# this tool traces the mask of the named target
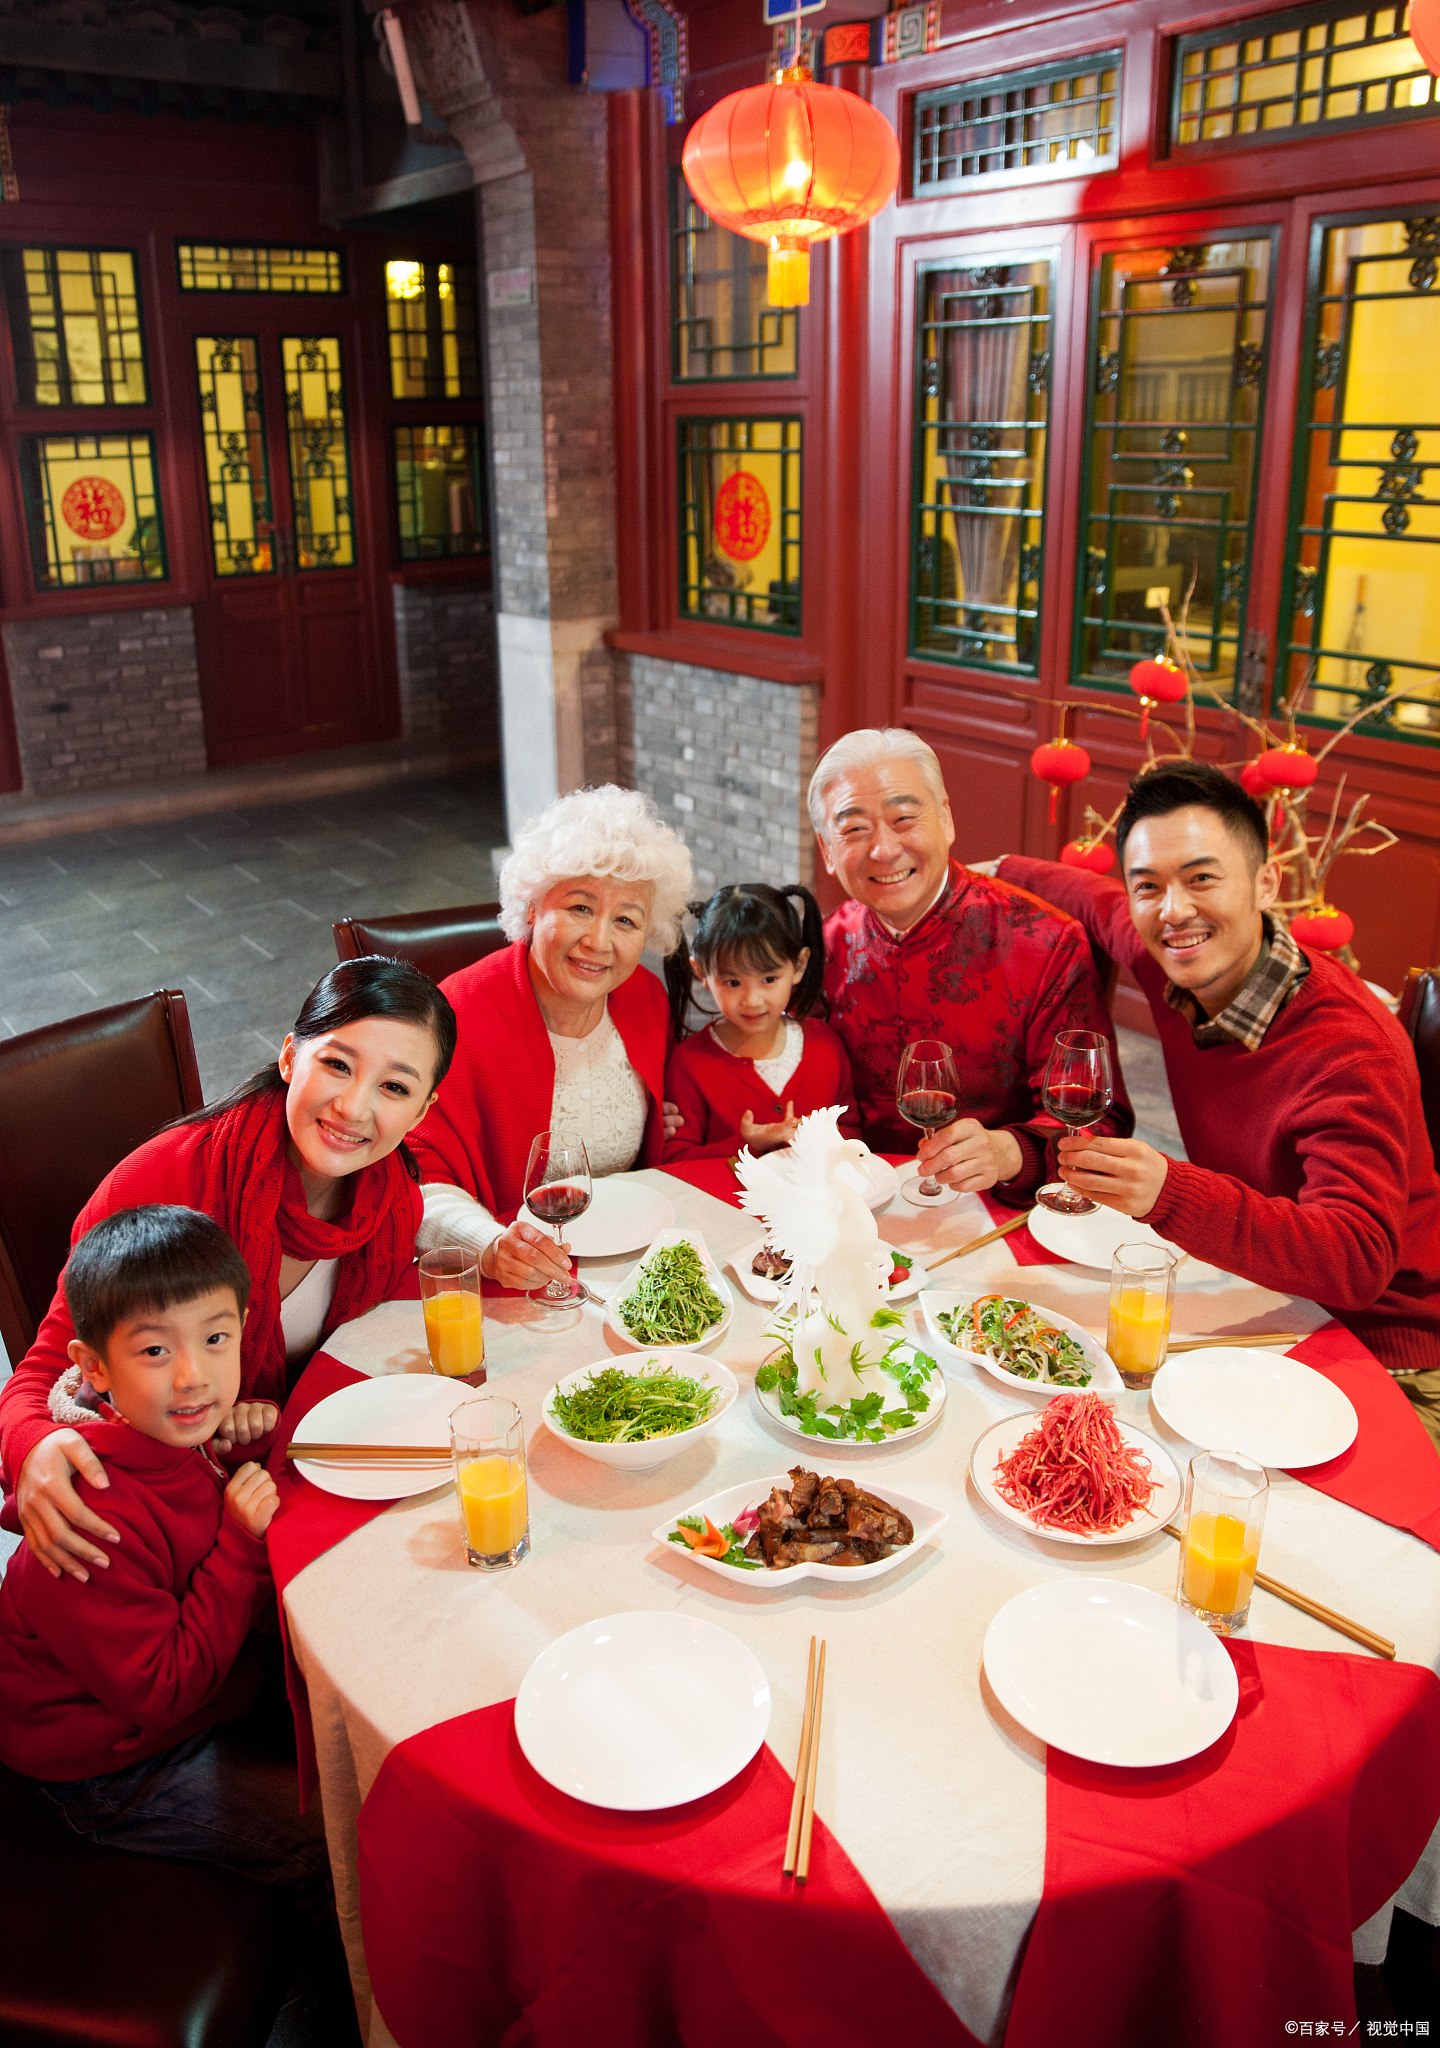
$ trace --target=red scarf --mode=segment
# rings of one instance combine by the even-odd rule
[[[397,1151],[349,1176],[349,1213],[335,1222],[309,1215],[298,1171],[288,1156],[284,1090],[251,1096],[213,1119],[202,1208],[230,1234],[252,1275],[252,1297],[242,1345],[242,1378],[247,1398],[283,1403],[286,1397],[285,1341],[280,1321],[279,1271],[282,1254],[304,1260],[340,1260],[335,1291],[321,1337],[393,1293],[413,1258],[417,1203],[413,1183]]]

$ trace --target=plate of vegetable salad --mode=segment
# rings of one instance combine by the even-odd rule
[[[1123,1386],[1118,1372],[1099,1340],[1081,1326],[1056,1312],[1011,1295],[924,1289],[919,1298],[926,1329],[940,1351],[978,1365],[1012,1389],[1026,1387],[1049,1396],[1057,1390],[1114,1392]]]
[[[630,1344],[653,1352],[682,1352],[697,1350],[722,1336],[733,1316],[734,1298],[727,1282],[720,1276],[699,1233],[675,1229],[661,1232],[611,1297],[606,1320],[615,1334]]]
[[[934,1358],[898,1333],[872,1376],[871,1391],[842,1405],[827,1400],[823,1393],[800,1393],[798,1368],[787,1334],[788,1325],[781,1323],[769,1333],[783,1336],[781,1347],[760,1366],[755,1382],[757,1400],[766,1414],[785,1431],[807,1440],[860,1445],[889,1443],[930,1428],[940,1419],[946,1400],[945,1379]],[[902,1320],[896,1311],[883,1311],[897,1324]]]
[[[713,1429],[738,1396],[738,1380],[720,1361],[651,1354],[638,1361],[613,1355],[564,1377],[548,1393],[541,1411],[547,1427],[563,1442],[597,1462],[648,1471],[678,1454]]]

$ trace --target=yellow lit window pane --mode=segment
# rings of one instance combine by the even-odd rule
[[[471,424],[404,426],[395,428],[396,501],[401,557],[405,560],[432,559],[478,554],[484,551],[483,512],[479,488],[479,429]]]
[[[44,589],[165,579],[167,568],[155,473],[152,434],[83,434],[23,436],[19,447],[36,587]]]
[[[281,338],[291,492],[294,511],[297,566],[302,570],[351,566],[356,558],[341,344],[338,336]]]
[[[65,406],[145,404],[148,398],[135,262],[130,252],[47,248],[4,251],[3,261],[21,405]]]
[[[682,484],[680,609],[683,615],[794,635],[801,628],[801,421],[790,419],[681,420],[678,424]]]
[[[206,336],[195,340],[196,367],[212,533],[214,573],[223,577],[273,572],[272,519],[262,395],[255,338]]]
[[[475,265],[394,260],[386,264],[386,292],[392,396],[397,399],[473,399],[482,396],[478,335],[477,269]]]
[[[179,285],[182,291],[339,295],[346,291],[343,256],[339,249],[312,249],[262,245],[213,245],[179,241],[176,246]]]

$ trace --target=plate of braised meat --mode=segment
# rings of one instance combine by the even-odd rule
[[[785,1473],[745,1483],[712,1495],[653,1532],[657,1541],[670,1544],[696,1564],[731,1578],[764,1585],[791,1584],[806,1578],[865,1580],[891,1571],[933,1537],[949,1518],[923,1501],[887,1489],[883,1496],[849,1478],[829,1476],[798,1466]]]

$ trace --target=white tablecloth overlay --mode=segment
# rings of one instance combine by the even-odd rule
[[[1019,1590],[1068,1573],[1114,1576],[1172,1595],[1179,1550],[1166,1534],[1096,1552],[1026,1535],[982,1506],[965,1476],[974,1438],[995,1420],[1039,1405],[952,1361],[945,1414],[933,1431],[890,1447],[829,1449],[785,1436],[761,1411],[750,1381],[769,1349],[765,1312],[738,1292],[735,1318],[717,1353],[741,1379],[741,1395],[715,1432],[651,1473],[631,1474],[593,1462],[557,1440],[539,1420],[543,1396],[558,1377],[621,1350],[595,1307],[558,1337],[533,1331],[523,1298],[486,1302],[489,1387],[520,1405],[529,1443],[532,1555],[513,1572],[485,1573],[467,1567],[450,1487],[399,1503],[309,1565],[285,1595],[292,1640],[308,1683],[339,1910],[370,2048],[391,2048],[392,2037],[370,1999],[359,1932],[355,1817],[389,1749],[427,1727],[514,1695],[532,1659],[560,1634],[602,1614],[635,1609],[686,1610],[728,1627],[761,1657],[775,1698],[769,1741],[786,1768],[794,1768],[810,1633],[828,1638],[827,1686],[817,1805],[931,1979],[981,2041],[1001,2041],[1022,1947],[1044,1889],[1045,1749],[1000,1709],[981,1674],[981,1643],[993,1614]],[[939,1539],[884,1580],[851,1588],[808,1581],[769,1591],[740,1576],[730,1587],[648,1533],[701,1497],[797,1464],[859,1473],[883,1495],[888,1484],[948,1511]],[[1263,1547],[1266,1570],[1395,1640],[1400,1658],[1440,1667],[1440,1556],[1427,1545],[1273,1471]],[[1109,1284],[1078,1267],[1018,1267],[1004,1240],[941,1270],[935,1285],[992,1286],[1063,1312],[1103,1335]],[[1312,1329],[1327,1319],[1313,1304],[1228,1278],[1176,1293],[1174,1331]],[[343,1327],[324,1348],[365,1374],[429,1370],[419,1303],[392,1302]],[[901,1248],[959,1244],[991,1227],[975,1196],[938,1211],[916,1211],[897,1198],[880,1217],[881,1235]],[[681,1224],[700,1229],[718,1264],[758,1232],[753,1218],[658,1171],[637,1176],[665,1190]],[[1353,1646],[1299,1611],[1257,1590],[1249,1630],[1257,1639],[1332,1652]],[[1397,1901],[1440,1925],[1440,1828]],[[1160,1424],[1145,1393],[1122,1394],[1117,1412],[1168,1443],[1180,1464],[1194,1450]],[[1390,1907],[1356,1934],[1357,1961],[1383,1958]],[[605,1293],[634,1259],[584,1263],[584,1278]]]

